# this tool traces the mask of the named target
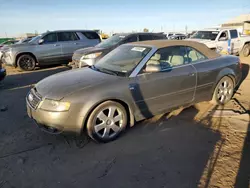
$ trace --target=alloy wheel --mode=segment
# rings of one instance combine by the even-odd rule
[[[94,121],[94,130],[98,137],[105,139],[109,139],[116,136],[120,132],[121,132],[125,116],[124,116],[123,112],[119,107],[115,106],[109,106],[105,108],[100,110],[96,117]]]
[[[223,79],[220,83],[218,87],[217,94],[217,100],[222,104],[224,104],[228,102],[231,98],[233,94],[234,87],[233,85],[233,81],[229,78],[227,77]]]
[[[23,70],[33,70],[34,68],[34,60],[31,56],[27,55],[22,55],[24,56],[21,56],[18,62],[19,67]]]

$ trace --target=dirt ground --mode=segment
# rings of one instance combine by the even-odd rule
[[[132,187],[141,188],[151,187],[190,188],[195,187],[228,188],[226,187],[250,188],[250,110],[250,76],[249,71],[250,59],[242,58],[243,66],[243,81],[231,102],[223,107],[214,106],[208,102],[201,103],[186,109],[180,109],[167,114],[158,115],[151,119],[137,123],[133,128],[129,128],[118,140],[107,144],[97,144],[91,141],[86,137],[77,137],[73,135],[63,135],[55,136],[49,135],[39,130],[31,119],[27,117],[25,106],[25,97],[32,85],[47,76],[66,70],[66,67],[53,67],[22,74],[16,70],[8,68],[8,75],[0,87],[0,188],[56,188],[101,187],[128,188]]]

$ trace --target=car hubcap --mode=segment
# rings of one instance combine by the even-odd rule
[[[250,52],[249,48],[245,48],[243,53],[244,53],[245,56],[249,55],[249,50]]]
[[[221,82],[220,86],[218,87],[218,91],[217,98],[221,103],[225,103],[226,101],[230,100],[231,97],[233,92],[233,84],[231,80],[223,80],[225,81]]]
[[[20,64],[22,68],[27,69],[31,68],[33,64],[33,60],[29,57],[24,57],[20,60]]]
[[[124,115],[120,108],[113,106],[111,106],[101,110],[97,115],[94,126],[95,132],[99,137],[104,138],[110,138],[115,136],[121,131],[121,127],[123,124],[124,119]]]

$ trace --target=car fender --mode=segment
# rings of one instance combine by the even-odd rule
[[[88,99],[81,109],[80,116],[83,117],[83,121],[82,124],[83,126],[86,125],[87,120],[90,114],[94,109],[96,107],[100,104],[106,101],[111,100],[124,103],[127,105],[129,112],[130,122],[130,126],[133,126],[135,122],[134,111],[135,113],[135,106],[133,102],[128,102],[132,100],[130,100],[120,93],[116,92],[111,92],[113,93],[104,93],[106,94],[101,93],[98,95],[94,95],[94,97],[92,97],[88,98]]]
[[[216,82],[215,80],[213,87],[212,94],[213,96],[213,92],[218,83],[224,76],[228,76],[233,79],[235,85],[235,79],[236,75],[234,71],[232,69],[228,68],[223,68],[225,69],[222,69],[219,73],[216,78]]]
[[[35,57],[34,53],[26,51],[20,51],[16,53],[15,52],[14,58],[15,66],[17,66],[17,57],[18,57],[23,54],[29,54],[34,57],[36,62],[38,62],[38,60],[36,56]]]
[[[241,51],[246,44],[250,44],[250,38],[249,40],[245,40],[243,41],[241,46],[240,47],[239,51]]]

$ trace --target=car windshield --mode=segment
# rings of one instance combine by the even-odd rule
[[[32,38],[24,38],[26,39],[22,39],[15,43],[16,44],[20,44],[29,42],[31,39]]]
[[[28,43],[31,43],[40,39],[42,35],[39,35],[31,39]]]
[[[142,59],[148,54],[151,49],[152,48],[139,46],[129,45],[122,45],[109,53],[97,62],[92,68],[97,70],[98,71],[116,75],[121,76],[129,76]]]
[[[191,38],[196,39],[202,39],[215,40],[219,32],[220,31],[200,31],[196,32],[192,37],[191,35]]]
[[[118,43],[127,36],[123,35],[115,35],[111,37],[98,44],[96,47],[105,48],[107,48],[117,44]]]

